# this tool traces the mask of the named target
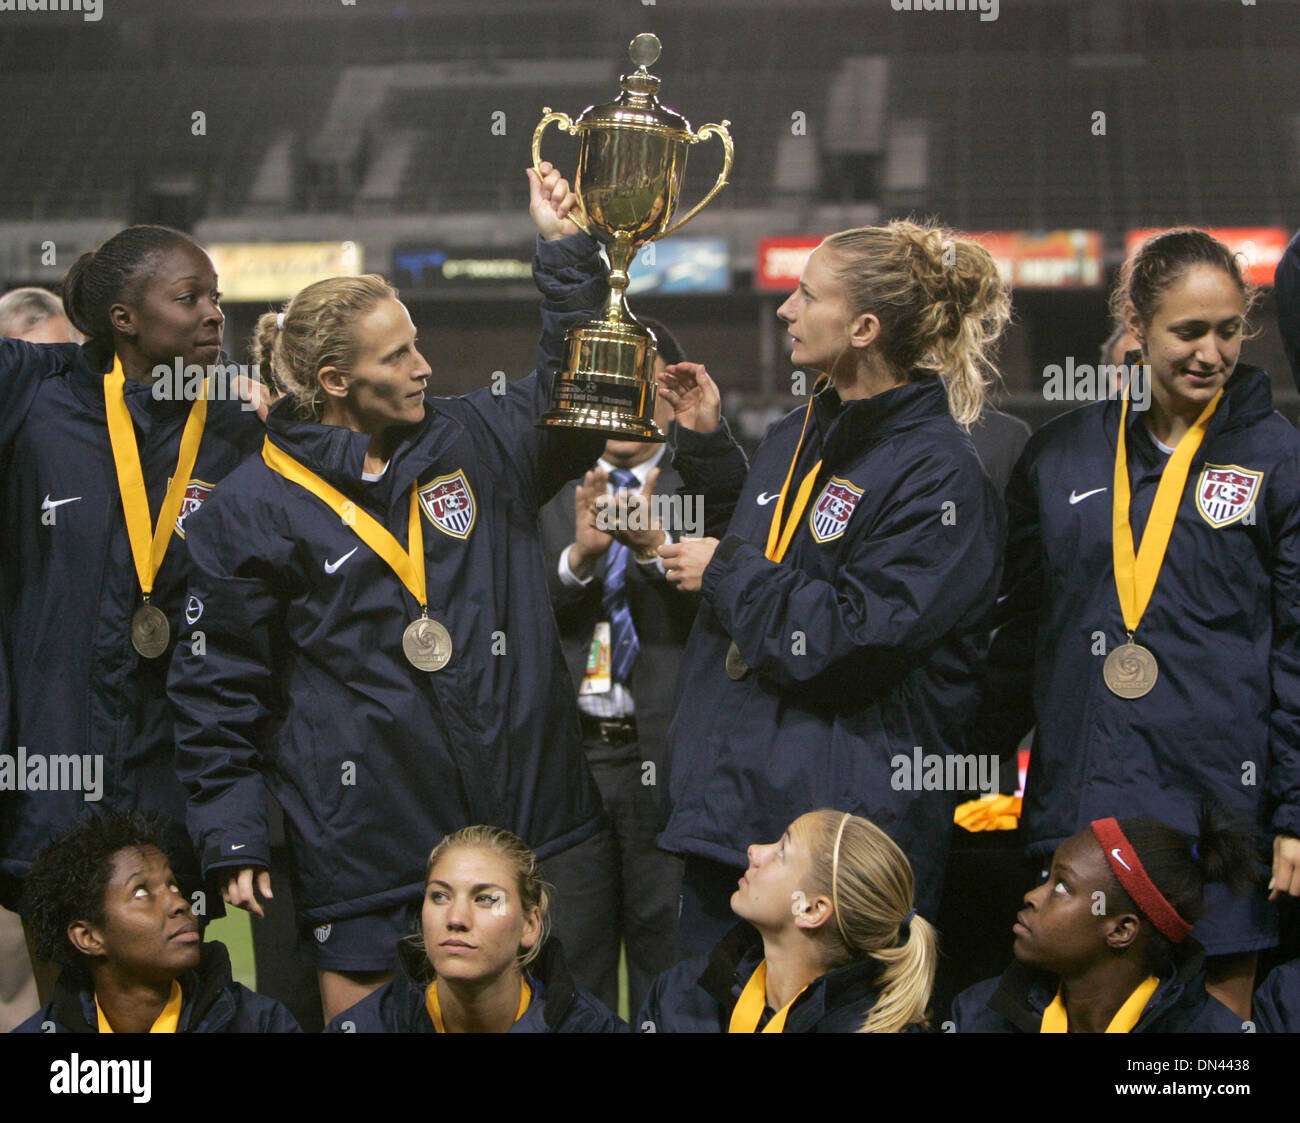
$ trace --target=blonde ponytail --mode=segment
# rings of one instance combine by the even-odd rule
[[[903,852],[878,826],[863,818],[836,811],[816,811],[816,844],[813,848],[813,874],[819,890],[831,898],[836,924],[827,927],[828,959],[835,965],[871,957],[884,965],[880,977],[878,999],[858,1032],[884,1033],[901,1032],[910,1025],[924,1023],[937,965],[937,933],[926,920],[916,915],[912,905],[914,889],[912,870]]]
[[[989,252],[974,242],[957,238],[951,230],[934,224],[896,220],[885,226],[855,228],[830,235],[824,243],[853,315],[869,312],[881,319],[880,356],[900,377],[937,376],[946,384],[950,411],[957,422],[967,427],[980,417],[988,388],[998,375],[992,360],[993,347],[1010,319],[1011,300]]]
[[[269,312],[259,316],[249,345],[265,378],[282,387],[294,399],[300,420],[320,420],[323,398],[318,372],[325,366],[334,366],[346,371],[354,360],[356,351],[355,322],[371,312],[384,300],[398,298],[398,292],[379,274],[323,279],[304,288],[285,305],[281,313]]]

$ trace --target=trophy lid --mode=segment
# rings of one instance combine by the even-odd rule
[[[657,97],[661,79],[647,72],[647,67],[657,61],[661,53],[661,42],[652,33],[640,33],[631,40],[628,50],[631,61],[638,66],[635,72],[621,77],[621,92],[616,101],[586,108],[577,120],[577,124],[596,127],[612,125],[635,128],[664,129],[680,133],[684,136],[692,135],[690,124],[683,116],[660,104]]]

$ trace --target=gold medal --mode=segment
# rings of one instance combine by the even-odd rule
[[[444,626],[427,615],[427,583],[422,528],[417,484],[413,482],[410,491],[407,547],[403,548],[389,531],[371,515],[353,504],[340,492],[275,445],[268,436],[263,447],[263,460],[272,470],[303,487],[340,515],[358,537],[388,564],[420,606],[421,616],[405,628],[402,642],[404,655],[415,668],[433,673],[444,668],[452,657],[451,635]]]
[[[1117,696],[1128,699],[1142,698],[1154,688],[1158,675],[1158,666],[1152,653],[1143,646],[1128,642],[1113,649],[1106,658],[1103,667],[1103,676],[1106,686]]]
[[[130,625],[132,646],[144,658],[155,659],[166,651],[171,637],[166,613],[148,602],[168,547],[196,461],[206,421],[208,385],[204,383],[204,394],[191,408],[182,433],[176,469],[164,495],[156,526],[151,526],[149,502],[133,423],[124,398],[125,377],[120,357],[115,357],[113,369],[103,377],[106,418],[130,547],[144,603],[134,611]]]
[[[403,634],[403,651],[409,662],[417,669],[428,672],[435,672],[444,668],[450,660],[452,652],[452,641],[449,631],[438,621],[423,616],[408,625]]]
[[[143,603],[134,611],[131,621],[131,639],[133,647],[144,658],[153,659],[163,654],[167,649],[170,639],[170,630],[168,621],[164,612],[152,604]]]
[[[741,681],[749,675],[751,670],[741,655],[737,644],[733,641],[728,648],[725,663],[726,674],[733,681]]]
[[[1193,426],[1182,436],[1163,469],[1139,548],[1135,548],[1130,518],[1131,489],[1127,461],[1127,441],[1128,389],[1125,385],[1117,435],[1113,487],[1112,532],[1112,560],[1118,600],[1129,640],[1110,652],[1103,665],[1103,681],[1115,695],[1128,699],[1142,698],[1152,690],[1159,674],[1156,660],[1149,650],[1131,641],[1151,599],[1168,547],[1191,466],[1224,392],[1222,388],[1204,408]]]

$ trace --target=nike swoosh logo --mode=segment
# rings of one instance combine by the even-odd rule
[[[50,510],[67,503],[78,501],[83,497],[72,497],[55,501],[47,494],[42,504],[42,510]]]
[[[1077,493],[1072,490],[1069,500],[1070,504],[1074,505],[1091,496],[1109,490],[1103,486],[1102,488],[1094,489],[1081,494]]]
[[[779,493],[771,494],[764,492],[757,497],[757,503],[760,505],[766,505],[778,498]]]
[[[1110,855],[1130,872],[1132,872],[1131,867],[1122,859],[1120,848],[1113,848]]]
[[[244,848],[247,844],[239,844],[237,845],[231,845],[230,847],[231,851],[235,851]]]
[[[324,569],[326,574],[333,574],[354,554],[359,547],[354,547],[353,549],[332,563],[327,560],[324,564]]]

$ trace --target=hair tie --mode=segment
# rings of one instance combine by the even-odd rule
[[[1102,849],[1107,861],[1119,882],[1132,898],[1139,909],[1163,935],[1175,944],[1181,943],[1192,931],[1192,927],[1158,889],[1145,870],[1134,849],[1113,817],[1092,822],[1090,826]]]
[[[844,830],[851,816],[851,812],[846,812],[840,822],[834,845],[832,867],[832,901],[838,929],[842,939],[846,946],[851,946],[843,925],[838,904],[838,892],[837,887],[840,846]]]
[[[280,312],[277,316],[276,325],[278,331],[283,331],[285,326],[286,315],[284,312]]]

